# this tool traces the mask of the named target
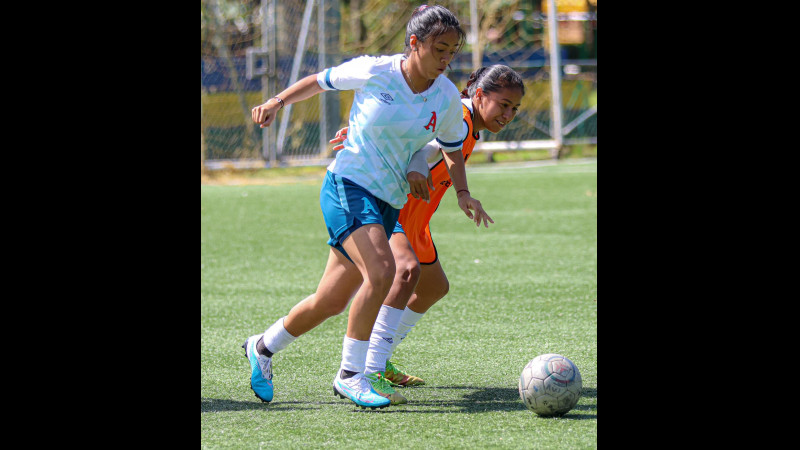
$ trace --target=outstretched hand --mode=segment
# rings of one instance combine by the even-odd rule
[[[484,227],[488,228],[488,222],[494,223],[490,216],[483,209],[480,201],[472,197],[467,190],[466,193],[458,197],[458,204],[468,217],[474,221],[479,228],[481,221],[483,221]],[[475,210],[474,215],[471,210]]]

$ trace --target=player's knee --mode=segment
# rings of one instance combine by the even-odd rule
[[[397,263],[397,275],[396,277],[400,283],[404,283],[414,285],[416,285],[420,276],[420,265],[418,260],[415,256],[414,258],[408,258]]]

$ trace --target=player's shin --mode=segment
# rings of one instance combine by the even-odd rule
[[[403,311],[386,305],[382,305],[374,325],[370,339],[370,343],[366,361],[366,374],[384,372],[386,363],[392,351],[392,347],[396,337],[397,327],[402,317]]]
[[[424,313],[418,313],[413,311],[406,307],[400,319],[392,346],[386,359],[386,363],[384,375],[388,380],[397,385],[406,386],[412,386],[425,384],[424,380],[416,376],[407,374],[402,370],[396,367],[390,360],[393,353],[399,343],[402,342],[411,330],[422,317]]]
[[[422,317],[425,313],[417,313],[406,307],[402,313],[397,328],[394,341],[390,351],[389,358],[396,348],[405,338],[412,329]]]

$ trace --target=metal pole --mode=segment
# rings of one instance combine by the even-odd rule
[[[551,134],[555,142],[555,148],[552,157],[558,158],[562,144],[563,139],[562,120],[561,89],[561,72],[560,53],[557,29],[557,9],[555,0],[548,0],[548,20],[550,47],[550,68],[552,99],[552,111]]]
[[[326,7],[325,12],[326,31],[324,37],[326,45],[325,58],[325,64],[328,68],[341,62],[339,51],[339,32],[341,23],[340,4],[340,0],[325,0]],[[341,126],[340,97],[338,92],[327,92],[320,94],[326,97],[325,103],[326,107],[325,117],[326,119],[326,128],[328,135],[331,134]],[[326,153],[322,156],[327,156],[329,150],[326,146]]]
[[[482,58],[480,44],[480,38],[479,19],[476,4],[478,0],[470,0],[470,25],[472,33],[472,71],[478,70],[482,65]]]
[[[269,37],[268,22],[268,6],[269,0],[262,0],[260,5],[261,11],[261,47],[263,51],[268,48]],[[270,161],[269,143],[270,141],[266,130],[262,128],[262,156],[265,161]],[[261,87],[262,99],[266,99],[269,94],[269,71],[267,67],[261,78]]]
[[[312,9],[314,4],[314,0],[307,0],[305,7],[300,33],[299,40],[295,53],[288,87],[296,82],[298,77],[306,40],[308,32]],[[287,126],[291,115],[292,104],[284,106],[278,133],[277,144],[279,153],[282,154]]]
[[[261,77],[262,95],[262,99],[267,99],[272,95],[276,94],[276,35],[276,23],[275,16],[276,12],[274,0],[261,0],[261,14],[262,18],[261,29],[261,52],[266,55],[264,62],[265,66]],[[275,132],[274,127],[262,128],[262,157],[267,161],[269,167],[276,167],[277,163],[277,155],[275,143]]]
[[[325,0],[320,0],[317,6],[318,18],[318,44],[319,48],[318,63],[318,70],[321,71],[326,68],[326,44],[325,21]],[[322,157],[326,154],[329,134],[327,128],[327,96],[324,92],[319,96],[320,106],[320,118],[319,122],[320,144],[319,156]]]

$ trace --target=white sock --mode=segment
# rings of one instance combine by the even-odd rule
[[[365,374],[380,372],[384,372],[386,366],[386,362],[391,353],[393,344],[396,337],[397,328],[404,311],[386,305],[382,305],[373,327],[370,339],[369,350],[366,357],[366,365]]]
[[[345,336],[343,343],[342,360],[340,368],[347,371],[363,373],[365,369],[365,364],[367,352],[369,348],[369,341],[361,341]]]
[[[287,331],[283,325],[285,317],[282,317],[266,330],[263,336],[263,342],[267,349],[274,354],[283,349],[293,342],[296,338]]]
[[[386,359],[389,359],[399,344],[403,341],[410,331],[422,317],[425,313],[417,313],[406,307],[403,312],[399,322],[393,343],[389,354]]]

